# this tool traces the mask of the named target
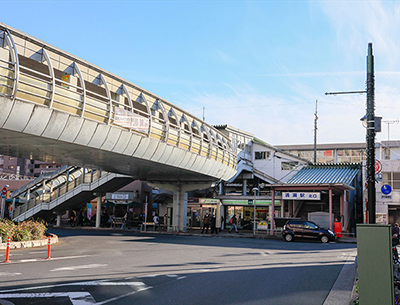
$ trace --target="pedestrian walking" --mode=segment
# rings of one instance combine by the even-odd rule
[[[238,233],[237,226],[237,220],[236,215],[233,215],[229,222],[230,222],[231,226],[230,231],[229,229],[229,233],[231,232],[233,228],[235,228],[235,232]]]
[[[203,223],[203,227],[201,232],[203,235],[205,228],[206,230],[206,235],[208,232],[208,230],[210,226],[210,217],[208,213],[206,213],[205,217],[204,215]]]

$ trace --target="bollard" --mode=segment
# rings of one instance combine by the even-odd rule
[[[6,256],[6,258],[4,262],[5,263],[10,263],[9,257],[10,245],[10,237],[8,237],[7,240]]]
[[[46,259],[51,259],[50,255],[51,251],[51,238],[49,235],[48,240],[48,246],[47,255]]]

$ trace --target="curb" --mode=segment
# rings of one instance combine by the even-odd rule
[[[30,248],[34,247],[38,247],[47,246],[48,244],[48,239],[42,239],[40,240],[25,241],[17,242],[10,242],[10,249]],[[50,244],[53,244],[58,243],[58,236],[54,234],[51,234],[51,239]],[[7,247],[7,243],[0,243],[0,250],[5,250]]]

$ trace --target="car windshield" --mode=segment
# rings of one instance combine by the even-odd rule
[[[315,224],[310,222],[305,222],[304,225],[305,228],[310,229],[316,229],[320,228]]]

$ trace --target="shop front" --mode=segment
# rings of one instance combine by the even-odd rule
[[[231,228],[229,221],[235,214],[238,221],[238,229],[249,230],[253,230],[254,219],[258,225],[261,222],[270,224],[271,215],[272,199],[257,199],[254,205],[254,200],[250,199],[246,200],[241,200],[223,199],[222,202],[223,207],[224,223],[224,228]],[[281,205],[280,200],[275,200],[274,214],[276,218],[281,216]]]
[[[209,198],[194,198],[188,201],[187,212],[187,229],[200,229],[203,225],[203,220],[206,214],[212,215],[216,214],[216,226],[219,227],[221,222],[220,223],[221,215],[221,202],[219,199]]]

